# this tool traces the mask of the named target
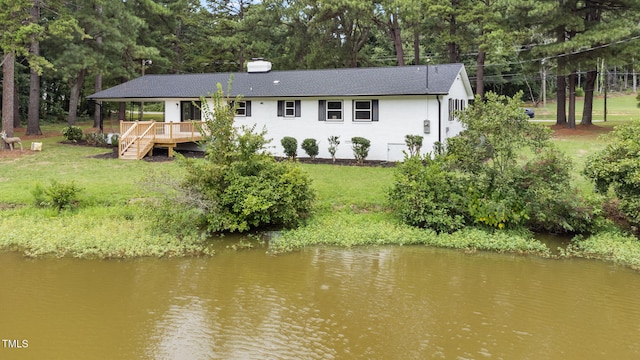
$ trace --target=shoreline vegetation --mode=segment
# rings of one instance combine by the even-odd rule
[[[154,189],[148,185],[149,176],[182,176],[185,170],[173,161],[126,161],[96,157],[111,149],[63,144],[59,124],[42,126],[46,136],[22,139],[27,150],[31,141],[43,142],[42,152],[25,151],[21,154],[0,152],[0,161],[5,171],[0,177],[4,189],[0,199],[0,251],[18,251],[29,257],[117,258],[195,256],[212,256],[211,244],[218,238],[204,239],[196,234],[180,238],[163,233],[155,228],[144,200],[152,196]],[[269,240],[269,253],[281,254],[311,246],[335,246],[422,245],[474,251],[487,251],[529,254],[550,258],[578,257],[603,260],[640,270],[640,240],[613,227],[593,235],[576,238],[558,253],[534,237],[533,233],[496,230],[486,230],[470,227],[447,234],[412,227],[401,223],[388,207],[386,194],[392,183],[394,168],[300,163],[301,168],[309,174],[317,197],[313,214],[303,226],[278,232]],[[569,155],[575,162],[575,184],[585,193],[593,193],[593,186],[579,173],[587,156],[603,148],[606,143],[597,136],[628,120],[616,120],[573,130],[554,129],[554,143]],[[78,188],[78,207],[60,211],[50,208],[39,208],[34,205],[33,188],[62,180],[74,182]],[[243,244],[261,237],[254,234],[239,238]],[[16,135],[20,137],[22,129],[17,129]]]

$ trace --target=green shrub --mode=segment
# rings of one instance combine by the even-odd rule
[[[93,146],[98,146],[103,147],[108,146],[107,142],[107,138],[106,134],[100,133],[88,133],[84,135],[86,141],[88,145]]]
[[[38,183],[35,186],[31,193],[34,197],[36,207],[50,207],[60,211],[71,208],[77,204],[78,193],[82,191],[82,188],[78,187],[74,182],[62,183],[53,180],[50,186],[45,188]]]
[[[335,162],[336,158],[335,156],[337,151],[337,148],[340,143],[339,138],[339,136],[330,136],[328,139],[329,146],[328,150],[332,158],[332,161]]]
[[[620,209],[625,215],[632,226],[640,226],[640,184],[638,180],[640,176],[640,122],[635,121],[629,124],[619,126],[608,136],[609,143],[606,148],[590,156],[587,160],[583,173],[594,182],[597,191],[602,194],[606,194],[611,187],[619,201]]]
[[[440,158],[433,160],[428,155],[423,158],[419,156],[405,157],[405,161],[396,167],[393,185],[389,193],[390,202],[396,213],[404,223],[414,226],[429,228],[438,232],[452,232],[462,228],[467,223],[466,214],[467,205],[465,192],[467,181],[461,177],[461,174],[446,170],[445,165]]]
[[[213,97],[214,112],[210,112],[207,108],[203,108],[203,118],[207,119],[204,126],[209,136],[206,142],[207,152],[205,159],[189,159],[181,158],[180,163],[186,168],[186,176],[178,190],[182,192],[181,197],[187,200],[184,207],[193,210],[191,216],[202,216],[205,229],[209,234],[230,231],[244,232],[253,229],[269,227],[295,227],[310,214],[315,196],[309,176],[294,162],[276,162],[274,158],[262,150],[269,141],[264,138],[265,131],[255,133],[254,128],[243,127],[241,132],[233,128],[234,111],[227,106],[228,100],[223,99],[221,86],[218,86],[218,91]]]
[[[407,145],[409,152],[409,156],[411,157],[419,155],[423,142],[423,137],[419,135],[406,135],[405,138],[405,144]]]
[[[297,141],[294,137],[285,136],[285,137],[281,139],[281,143],[284,149],[284,154],[291,159],[295,159],[297,155]]]
[[[577,97],[583,97],[585,96],[585,92],[583,88],[581,87],[576,87],[575,93]]]
[[[67,126],[62,129],[62,134],[66,139],[67,140],[72,142],[76,142],[82,139],[83,133],[82,129],[80,127],[76,126]]]
[[[48,201],[46,196],[45,189],[40,183],[36,183],[34,187],[31,192],[31,193],[34,198],[34,204],[35,206],[41,208],[50,206],[49,205],[49,201]]]
[[[358,164],[362,164],[367,157],[370,147],[370,142],[368,139],[361,137],[352,137],[351,142],[352,140],[352,148],[355,160]]]
[[[541,153],[524,165],[517,185],[522,191],[518,195],[526,205],[525,209],[527,214],[526,225],[530,230],[558,233],[588,233],[599,229],[604,221],[601,201],[598,196],[584,197],[578,189],[571,185],[571,176],[572,164],[570,158],[554,149],[549,149]]]
[[[111,146],[116,147],[118,147],[119,143],[119,134],[112,134],[111,139]]]
[[[302,148],[311,159],[315,159],[319,152],[319,147],[315,139],[311,138],[306,138],[308,139],[304,139],[301,145]]]

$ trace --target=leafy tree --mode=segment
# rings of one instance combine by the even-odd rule
[[[458,138],[452,138],[449,152],[455,161],[462,169],[478,174],[482,173],[491,177],[491,182],[508,173],[510,169],[517,165],[518,158],[522,149],[528,147],[535,151],[547,145],[550,137],[550,130],[543,126],[529,122],[527,116],[522,110],[521,92],[513,97],[509,97],[489,92],[486,95],[486,102],[477,95],[474,104],[461,113],[459,119],[466,129]]]
[[[28,51],[29,40],[32,36],[36,36],[42,32],[42,27],[32,22],[30,18],[30,11],[32,4],[31,0],[2,0],[0,4],[0,48],[3,53],[1,62],[3,69],[2,94],[2,129],[5,130],[8,136],[13,136],[14,126],[14,113],[17,105],[15,102],[15,64],[16,56],[23,56],[34,59],[34,63],[40,66],[44,63],[43,59],[31,57]]]

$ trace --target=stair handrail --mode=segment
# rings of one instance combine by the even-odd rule
[[[119,141],[119,157],[123,156],[127,149],[135,142],[136,138],[135,136],[130,136],[137,128],[139,122],[133,122],[129,128],[122,134]],[[125,122],[121,122],[120,126],[123,127],[124,123]]]
[[[154,121],[150,121],[152,122],[145,122],[149,125],[145,131],[141,134],[136,137],[135,142],[138,142],[136,158],[139,160],[141,158],[140,154],[142,142],[141,144],[141,139],[145,138],[146,139],[147,138],[150,131],[155,129],[156,122]],[[147,145],[151,142],[147,142],[145,145],[145,151],[143,155],[143,157],[146,152]],[[152,134],[151,138],[155,138],[155,134]]]

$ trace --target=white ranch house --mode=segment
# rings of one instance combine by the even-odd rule
[[[188,121],[201,120],[201,115],[194,103],[214,92],[219,82],[226,91],[228,81],[232,78],[231,98],[241,96],[234,124],[267,128],[267,137],[273,139],[270,151],[277,156],[285,156],[280,141],[285,136],[295,137],[300,145],[305,138],[314,138],[319,142],[320,152],[318,157],[330,159],[327,137],[340,136],[336,158],[352,159],[351,138],[358,136],[371,140],[371,148],[367,160],[402,161],[406,135],[420,135],[424,137],[422,152],[431,152],[434,143],[456,135],[463,129],[453,115],[454,111],[465,108],[474,96],[463,64],[420,65],[416,66],[284,71],[271,71],[271,63],[261,60],[249,62],[247,73],[235,73],[146,75],[89,96],[93,100],[115,102],[164,102],[163,127],[145,146],[135,150],[143,156],[155,146],[181,147],[183,141],[173,139],[173,134],[193,132],[192,128],[185,127]],[[135,147],[133,139],[128,146],[124,134],[121,139],[121,158],[128,151],[122,147]],[[129,125],[124,125],[122,132],[134,133]],[[167,137],[170,132],[173,140],[163,143],[162,136]],[[298,156],[307,156],[300,147]]]

